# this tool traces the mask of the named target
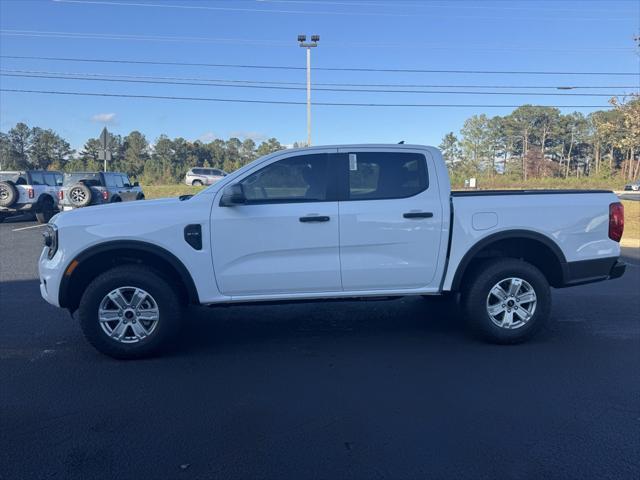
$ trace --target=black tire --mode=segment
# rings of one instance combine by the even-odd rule
[[[471,328],[487,341],[500,344],[513,344],[522,342],[530,338],[546,326],[549,318],[551,306],[551,296],[549,284],[546,278],[538,268],[524,261],[510,258],[481,261],[477,263],[469,274],[465,275],[462,296],[462,304],[463,312]],[[517,296],[513,297],[509,296],[503,300],[498,301],[498,296],[492,296],[490,304],[506,301],[501,306],[495,305],[499,309],[506,306],[505,312],[497,315],[496,321],[504,322],[508,311],[513,319],[513,328],[507,328],[496,324],[490,315],[488,309],[488,300],[491,289],[500,282],[512,278],[524,280],[527,284],[522,285],[520,292],[526,291],[530,286],[533,290],[536,297],[535,309],[527,320],[523,320],[521,316],[531,308],[533,304],[524,302],[520,304],[516,302]],[[515,326],[523,322],[521,326]]]
[[[5,207],[9,207],[15,203],[19,199],[19,194],[17,189],[15,185],[12,181],[2,181],[0,184],[0,206]]]
[[[195,180],[192,182],[192,186],[202,186],[203,184],[204,183],[200,180]]]
[[[111,357],[121,359],[131,359],[155,356],[172,344],[180,328],[183,305],[175,288],[153,269],[138,265],[124,265],[110,270],[100,275],[90,283],[84,292],[76,314],[83,332],[88,341],[100,352]],[[103,300],[110,292],[123,287],[132,287],[142,289],[149,294],[156,305],[159,313],[156,326],[147,337],[132,343],[124,343],[111,337],[104,331],[98,316],[98,311]],[[123,328],[132,335],[133,324]],[[124,320],[114,319],[118,326]],[[131,322],[135,323],[134,315]]]
[[[48,223],[55,213],[55,208],[54,203],[52,198],[48,196],[41,198],[39,209],[35,214],[37,222],[41,224]]]
[[[136,196],[136,200],[145,200],[145,198],[144,194],[140,193]]]
[[[110,203],[117,203],[122,201],[120,197],[116,196],[115,196],[111,198]]]
[[[90,187],[85,184],[81,182],[68,189],[67,196],[68,200],[72,205],[74,207],[84,207],[90,205],[92,201],[93,193]]]

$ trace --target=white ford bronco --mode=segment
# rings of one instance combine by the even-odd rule
[[[415,145],[347,145],[285,150],[257,159],[194,196],[102,206],[61,213],[53,218],[47,228],[39,264],[41,295],[51,304],[68,309],[79,321],[86,338],[102,353],[123,359],[152,355],[173,342],[185,306],[302,300],[447,295],[457,298],[470,325],[485,338],[496,343],[520,343],[541,329],[550,317],[551,289],[620,277],[626,266],[619,260],[624,208],[610,191],[477,191],[451,192],[447,170],[438,149]]]
[[[60,172],[36,170],[26,171],[0,171],[0,223],[6,218],[13,215],[23,213],[34,213],[39,223],[47,223],[57,211],[57,199],[62,183],[63,176]]]

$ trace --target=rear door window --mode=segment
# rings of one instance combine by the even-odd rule
[[[356,152],[348,154],[348,189],[347,196],[348,200],[367,200],[405,198],[413,196],[428,188],[428,177],[425,158],[423,154],[398,152]]]
[[[45,185],[44,177],[42,172],[30,172],[30,175],[31,185]]]
[[[105,174],[105,177],[106,187],[110,187],[113,188],[117,187],[117,185],[116,176],[112,174]]]
[[[48,173],[48,172],[43,174],[45,183],[48,186],[57,186],[56,175],[53,173]]]

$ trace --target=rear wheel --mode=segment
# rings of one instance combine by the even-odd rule
[[[200,180],[194,180],[192,183],[193,186],[202,186],[203,184],[204,183]]]
[[[181,321],[182,306],[179,296],[169,283],[154,270],[138,265],[125,265],[105,272],[90,283],[83,295],[77,312],[81,327],[86,338],[100,352],[111,357],[123,359],[141,358],[155,355],[170,345],[177,335]]]
[[[53,199],[47,196],[47,197],[42,199],[40,203],[39,211],[35,213],[37,221],[41,224],[48,223],[55,213],[55,209]]]
[[[466,287],[463,291],[462,300],[464,314],[473,329],[488,341],[503,344],[519,343],[531,337],[545,326],[550,315],[551,297],[549,285],[545,276],[534,266],[521,260],[509,259],[486,260],[477,264],[465,281]]]

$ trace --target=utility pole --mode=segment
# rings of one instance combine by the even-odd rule
[[[306,53],[307,93],[307,146],[311,146],[311,48],[317,47],[320,39],[319,35],[312,35],[310,43],[306,41],[306,35],[298,35],[297,39],[300,47],[307,49]]]
[[[100,142],[100,146],[98,154],[99,155],[99,159],[103,160],[104,164],[103,168],[106,173],[107,169],[107,162],[111,160],[111,153],[110,149],[109,144],[110,135],[105,126],[99,138]]]

